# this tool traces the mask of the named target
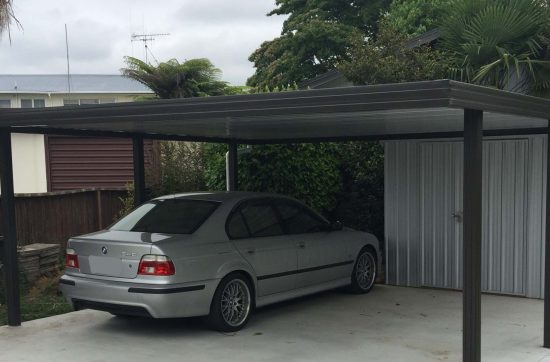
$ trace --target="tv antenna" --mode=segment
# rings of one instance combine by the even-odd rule
[[[168,36],[171,34],[167,33],[149,33],[139,34],[133,33],[131,36],[131,41],[134,42],[142,42],[144,45],[145,58],[145,62],[148,63],[148,54],[150,54],[154,60],[154,61],[158,63],[157,59],[154,56],[150,49],[149,45],[158,37],[164,36]]]

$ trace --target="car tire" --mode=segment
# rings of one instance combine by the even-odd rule
[[[351,278],[351,284],[349,288],[352,293],[357,294],[364,294],[370,292],[374,286],[376,278],[377,267],[375,253],[369,248],[364,248],[359,253],[356,259]]]
[[[247,277],[241,273],[231,273],[221,280],[213,297],[211,304],[210,313],[207,318],[208,323],[212,329],[222,332],[234,332],[243,328],[249,320],[253,307],[253,290]]]

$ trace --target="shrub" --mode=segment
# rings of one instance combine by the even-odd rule
[[[293,196],[305,202],[312,207],[322,212],[327,213],[335,207],[342,183],[339,169],[338,148],[336,144],[326,143],[322,144],[296,144],[280,145],[242,146],[239,151],[239,190],[269,192],[278,193]],[[208,145],[206,153],[207,164],[206,181],[207,185],[210,189],[225,190],[225,154],[228,148],[224,145]]]
[[[161,184],[159,188],[153,191],[154,194],[159,195],[202,190],[206,190],[205,170],[206,168],[204,154],[204,145],[200,143],[172,141],[166,141],[161,143]]]

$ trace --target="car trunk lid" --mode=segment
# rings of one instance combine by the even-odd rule
[[[161,239],[165,238],[165,236],[139,232],[117,231],[107,230],[74,238],[69,241],[68,247],[74,250],[78,257],[80,272],[86,274],[132,279],[137,277],[139,263],[143,255],[150,254],[153,243]]]

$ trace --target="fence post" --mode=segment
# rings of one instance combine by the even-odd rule
[[[102,194],[100,189],[96,190],[96,203],[97,211],[98,225],[98,229],[101,230],[103,229],[103,224],[102,199]]]

